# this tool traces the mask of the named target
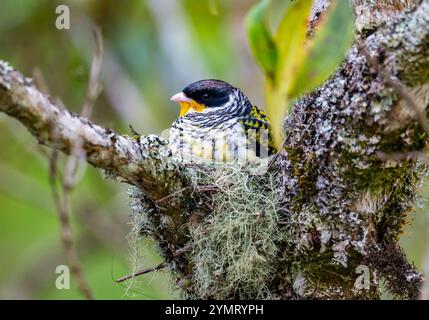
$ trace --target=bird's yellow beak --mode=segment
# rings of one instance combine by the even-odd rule
[[[171,97],[170,100],[179,104],[181,108],[180,107],[179,117],[186,115],[189,111],[194,110],[198,112],[202,112],[206,107],[202,104],[200,104],[194,100],[190,98],[189,98],[182,92],[180,92]]]

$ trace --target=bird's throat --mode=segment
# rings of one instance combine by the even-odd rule
[[[180,102],[180,111],[179,116],[181,117],[185,115],[192,110],[198,112],[202,112],[206,107],[202,104],[200,104],[195,101],[190,101],[192,102]]]

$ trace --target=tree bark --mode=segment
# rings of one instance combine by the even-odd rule
[[[356,19],[355,21],[356,29],[360,32],[365,31],[369,31],[373,30],[379,26],[387,21],[390,21],[400,13],[407,9],[410,9],[414,7],[414,0],[392,0],[378,1],[356,0],[350,0],[353,6]]]
[[[16,71],[5,62],[0,62],[0,110],[8,115],[17,119],[30,131],[40,144],[47,145],[69,154],[78,139],[82,142],[82,152],[81,156],[94,166],[104,170],[114,176],[140,188],[146,193],[155,199],[160,198],[170,193],[181,184],[181,176],[175,172],[180,171],[179,166],[168,158],[169,152],[165,141],[156,136],[152,136],[137,138],[121,135],[108,128],[103,128],[82,117],[56,105],[52,99],[35,88],[31,79],[26,78]]]
[[[341,67],[322,87],[297,102],[292,112],[285,122],[286,140],[285,148],[266,175],[256,175],[243,168],[188,168],[172,159],[166,143],[156,136],[134,138],[117,134],[59,107],[48,97],[37,90],[30,81],[4,62],[0,62],[0,110],[22,122],[39,142],[69,153],[77,140],[82,142],[82,153],[89,163],[132,185],[132,207],[134,214],[141,217],[142,232],[156,240],[167,264],[176,275],[180,285],[191,298],[224,298],[337,299],[380,298],[379,280],[384,279],[390,292],[401,299],[418,297],[422,276],[408,261],[398,243],[399,236],[416,199],[416,187],[425,169],[413,159],[390,159],[389,154],[420,151],[424,149],[427,137],[413,112],[397,91],[392,88],[380,74],[380,70],[406,85],[423,112],[427,111],[429,100],[429,0],[424,0],[414,9],[408,0],[385,2],[389,9],[372,6],[383,2],[354,0],[360,37]],[[384,13],[373,20],[361,18],[363,7]],[[363,51],[376,60],[377,66],[371,65]],[[225,178],[219,179],[219,171],[229,173]],[[321,0],[315,8],[324,8]],[[240,246],[240,238],[249,240]],[[246,201],[254,201],[251,206],[246,206]]]

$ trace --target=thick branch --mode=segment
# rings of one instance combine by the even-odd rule
[[[284,218],[292,227],[286,228],[294,237],[288,253],[297,257],[290,265],[303,271],[306,287],[299,292],[300,297],[353,298],[359,297],[378,298],[377,275],[388,281],[388,287],[396,296],[412,298],[417,297],[421,276],[407,260],[397,243],[410,210],[414,205],[416,197],[416,187],[420,172],[414,161],[395,162],[382,160],[377,156],[378,152],[390,153],[422,150],[427,138],[412,109],[391,84],[386,82],[379,69],[397,81],[404,82],[422,110],[428,106],[429,98],[428,82],[429,62],[429,1],[424,1],[414,11],[398,15],[396,20],[382,26],[350,51],[345,62],[338,72],[318,90],[297,103],[286,124],[287,137],[286,152],[279,159],[278,166],[282,174],[279,179],[284,189],[283,201]],[[360,265],[366,265],[377,277],[369,286],[376,290],[365,291],[355,287],[356,269]],[[378,64],[380,68],[373,68],[359,48],[363,45]],[[328,271],[339,276],[340,295],[336,296],[335,277],[327,276]]]
[[[410,9],[414,7],[414,0],[383,0],[379,1],[367,0],[351,0],[354,10],[356,19],[355,24],[358,31],[368,30],[372,30],[379,26],[384,22],[388,21],[392,21],[394,17],[395,17],[406,9]]]
[[[253,176],[242,171],[222,177],[221,189],[212,203],[209,197],[196,197],[185,205],[183,199],[191,199],[185,176],[171,159],[164,143],[157,137],[132,138],[118,135],[58,107],[33,87],[31,83],[4,63],[0,63],[0,110],[20,120],[39,141],[69,153],[75,139],[81,138],[87,161],[138,187],[132,194],[134,212],[141,217],[141,231],[156,240],[166,261],[189,293],[206,298],[260,297],[261,285],[275,298],[379,298],[378,276],[386,278],[390,291],[400,297],[416,298],[422,277],[406,259],[397,242],[409,210],[414,206],[419,172],[415,161],[386,161],[378,156],[395,152],[420,152],[428,137],[402,98],[380,75],[380,71],[407,85],[422,109],[427,109],[429,68],[429,0],[424,0],[414,11],[398,15],[393,23],[380,26],[367,38],[362,32],[361,40],[370,57],[378,63],[379,68],[373,68],[356,46],[350,50],[345,62],[338,72],[318,90],[298,102],[287,120],[287,146],[277,161],[267,176]],[[370,273],[369,289],[356,284],[356,269],[366,265]],[[407,0],[388,2],[406,4]],[[367,0],[364,4],[381,2]],[[231,263],[238,257],[240,264]],[[248,240],[241,246],[243,237]],[[247,251],[241,256],[243,247]]]
[[[155,199],[165,196],[181,186],[183,181],[176,165],[169,156],[169,152],[164,141],[155,136],[143,137],[138,139],[118,134],[112,130],[103,128],[73,113],[59,107],[47,96],[37,90],[30,79],[24,77],[4,62],[0,62],[0,110],[20,121],[29,130],[39,143],[51,146],[64,152],[70,154],[75,141],[81,141],[82,145],[83,155],[91,165],[105,170],[112,175],[138,187]]]
[[[370,32],[374,30],[383,23],[390,22],[402,12],[405,10],[414,8],[415,4],[413,0],[349,0],[354,10],[355,20],[355,24],[357,32]],[[312,27],[331,4],[332,0],[314,0],[310,20],[310,27]]]

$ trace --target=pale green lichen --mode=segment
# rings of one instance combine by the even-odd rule
[[[281,256],[279,244],[283,241],[284,234],[280,230],[277,212],[277,191],[273,174],[259,175],[254,173],[265,171],[240,162],[213,166],[196,166],[185,169],[194,186],[194,192],[198,193],[198,186],[209,186],[219,189],[208,201],[213,204],[214,210],[209,214],[196,221],[188,223],[186,229],[182,226],[174,226],[174,229],[188,234],[189,240],[187,246],[192,247],[188,262],[192,267],[192,282],[187,278],[186,274],[178,275],[177,283],[181,286],[192,285],[186,289],[190,298],[209,298],[224,299],[231,298],[266,299],[272,297],[270,285],[277,274]],[[131,188],[129,192],[133,219],[141,233],[162,241],[162,234],[165,230],[162,210],[157,210],[149,199],[136,188]],[[164,248],[160,246],[160,253],[169,257],[170,267],[176,271],[186,269],[178,256],[172,258]],[[193,212],[183,213],[191,217]]]
[[[200,171],[198,183],[216,186],[220,191],[213,196],[213,202],[216,206],[214,211],[200,222],[190,226],[190,234],[194,250],[192,259],[194,264],[193,287],[195,297],[206,298],[224,299],[230,297],[245,299],[265,299],[271,297],[269,285],[275,276],[279,261],[279,242],[283,241],[283,235],[279,228],[277,212],[277,197],[273,177],[269,175],[263,177],[249,174],[245,164],[235,163],[222,165],[208,172]]]

